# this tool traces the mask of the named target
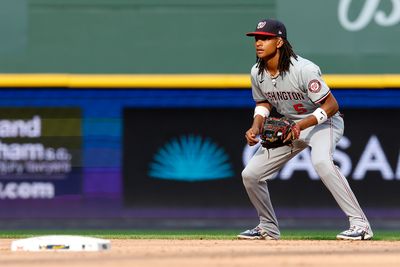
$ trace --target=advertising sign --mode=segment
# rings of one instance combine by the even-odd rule
[[[81,113],[79,108],[0,108],[0,199],[50,199],[60,195],[73,194],[81,194]]]
[[[248,110],[219,108],[211,109],[186,109],[173,108],[169,109],[124,109],[124,154],[123,158],[124,182],[124,197],[126,205],[135,206],[203,207],[247,205],[248,201],[239,173],[243,165],[240,151],[242,151],[244,143],[244,137],[243,126],[251,123],[252,117]]]
[[[398,62],[400,58],[400,54],[398,48],[400,44],[400,0],[385,1],[377,0],[367,0],[363,1],[345,0],[328,1],[312,0],[295,1],[289,0],[279,0],[277,4],[277,16],[280,20],[284,21],[288,31],[288,39],[294,47],[296,52],[319,64],[323,73],[399,73],[400,69]]]
[[[258,147],[250,147],[245,144],[244,133],[251,126],[253,109],[234,109],[212,108],[210,109],[124,109],[124,194],[125,204],[131,206],[170,207],[237,207],[250,205],[241,180],[241,172]],[[335,162],[347,178],[361,205],[371,207],[392,207],[400,205],[398,194],[400,186],[400,170],[399,143],[395,141],[400,132],[389,120],[400,116],[400,109],[365,110],[361,109],[343,109],[345,124],[345,134],[337,146],[334,156]],[[311,163],[310,150],[306,149],[286,164],[273,179],[268,182],[273,203],[281,207],[337,207],[336,202],[320,180]]]

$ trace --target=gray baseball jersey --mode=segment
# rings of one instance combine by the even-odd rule
[[[258,69],[255,64],[251,71],[252,94],[255,101],[257,102],[266,100],[274,106],[279,113],[283,114],[287,117],[295,120],[304,118],[310,115],[314,110],[320,106],[320,102],[330,93],[330,89],[323,80],[321,76],[321,72],[318,66],[308,60],[298,56],[297,60],[292,59],[292,64],[290,71],[273,79],[264,71],[263,75],[258,75]]]
[[[275,173],[279,171],[284,164],[307,147],[311,147],[311,160],[316,171],[343,211],[348,216],[351,226],[359,226],[372,235],[373,234],[368,221],[346,179],[332,161],[334,151],[337,143],[343,135],[344,127],[343,119],[337,113],[322,124],[316,125],[301,131],[299,139],[294,141],[292,146],[287,146],[271,149],[260,147],[242,172],[243,182],[249,197],[258,213],[260,221],[259,227],[264,228],[273,238],[279,238],[280,234],[277,221],[269,195],[267,181],[273,178]],[[298,57],[298,61],[293,58],[288,72],[273,79],[264,71],[264,75],[259,75],[256,65],[251,70],[252,93],[254,100],[258,102],[266,100],[274,106],[280,114],[295,120],[299,120],[310,115],[330,93],[330,89],[322,79],[319,67],[308,60]]]

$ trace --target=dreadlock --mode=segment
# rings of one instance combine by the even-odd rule
[[[295,54],[291,45],[287,40],[285,40],[283,45],[279,48],[280,52],[280,56],[278,64],[278,69],[280,74],[283,74],[288,71],[291,64],[292,64],[291,60],[291,56],[292,57],[297,60],[297,55]],[[259,58],[257,58],[257,66],[259,69],[258,74],[263,76],[263,72],[266,66],[266,64],[263,59]]]

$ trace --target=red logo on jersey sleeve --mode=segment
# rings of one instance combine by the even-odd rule
[[[314,93],[318,93],[321,89],[321,82],[319,80],[315,79],[311,80],[308,84],[308,88],[310,92]]]

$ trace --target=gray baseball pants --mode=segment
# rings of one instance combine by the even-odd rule
[[[339,116],[333,116],[322,124],[307,128],[301,132],[299,140],[295,140],[292,147],[286,146],[273,149],[268,149],[260,147],[244,169],[242,173],[243,182],[250,200],[257,211],[260,221],[258,226],[266,230],[268,234],[277,239],[280,237],[278,222],[271,201],[268,189],[267,181],[273,177],[275,173],[279,171],[285,163],[309,146],[311,147],[311,158],[313,166],[324,184],[332,194],[338,204],[349,219],[350,226],[357,226],[365,229],[368,233],[373,234],[370,225],[346,179],[341,173],[338,167],[333,164],[333,154],[337,143],[343,135],[344,127],[343,119]]]

